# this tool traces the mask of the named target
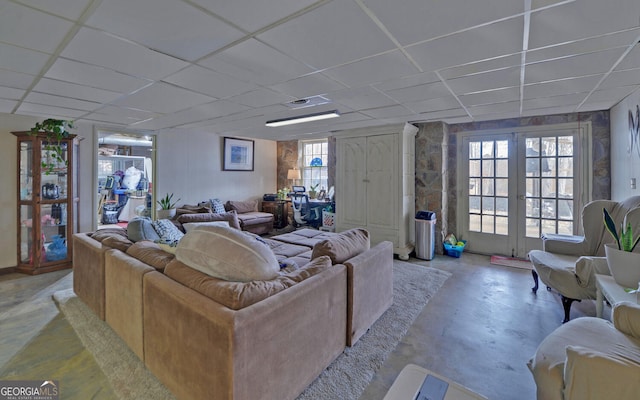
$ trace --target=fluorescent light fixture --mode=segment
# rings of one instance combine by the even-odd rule
[[[275,120],[267,121],[265,125],[272,127],[276,127],[307,122],[339,117],[340,113],[336,110],[332,110],[313,114],[308,114],[300,116],[281,119]]]

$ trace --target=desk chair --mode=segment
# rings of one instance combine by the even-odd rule
[[[321,213],[319,209],[310,205],[309,199],[304,186],[293,186],[293,190],[290,195],[293,212],[293,224],[296,228],[300,226],[307,225],[317,228],[321,225],[322,221]]]

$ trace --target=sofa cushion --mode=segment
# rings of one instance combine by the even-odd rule
[[[114,227],[112,228],[107,228],[99,229],[89,235],[93,239],[99,242],[101,242],[106,238],[113,236],[119,236],[127,239],[127,232],[124,228],[118,227]]]
[[[209,222],[194,222],[182,224],[186,233],[201,226],[219,226],[228,227],[230,226],[228,221],[211,221]]]
[[[164,271],[166,265],[174,259],[175,255],[165,251],[156,243],[149,241],[139,241],[130,246],[127,250],[126,253],[132,257],[137,259],[142,262],[151,266],[160,271]]]
[[[195,206],[191,205],[183,205],[180,207],[176,209],[176,216],[187,214],[207,213],[211,213],[212,209],[208,206],[199,204]]]
[[[228,201],[227,204],[229,210],[235,210],[239,214],[251,212],[258,211],[258,200],[250,200],[248,201]]]
[[[291,232],[271,237],[271,239],[283,242],[288,243],[305,246],[309,247],[311,249],[315,244],[319,242],[337,235],[336,233],[319,231],[319,230],[304,228]]]
[[[331,267],[331,263],[329,257],[321,257],[304,266],[289,273],[280,275],[270,280],[256,280],[248,282],[231,282],[207,275],[195,270],[176,260],[168,264],[166,269],[165,274],[176,281],[233,310],[239,310],[263,300]]]
[[[228,221],[230,227],[240,230],[240,226],[236,211],[232,211],[220,214],[210,213],[192,214],[188,214],[180,215],[177,219],[178,222],[182,224],[198,222]]]
[[[113,235],[106,237],[102,240],[102,244],[111,248],[117,249],[125,253],[129,247],[134,243],[127,238],[117,235]]]
[[[191,267],[208,275],[231,281],[269,280],[277,276],[280,268],[278,262],[270,248],[259,238],[231,228],[212,226],[201,226],[189,232],[178,244],[176,250],[176,256],[178,260]]]
[[[333,264],[343,263],[353,257],[365,251],[369,250],[370,246],[370,240],[368,230],[357,228],[342,232],[329,238],[317,243],[313,246],[312,259],[325,255],[329,256]]]
[[[151,219],[147,217],[135,217],[130,221],[128,222],[127,229],[127,233],[128,237],[132,242],[136,242],[144,240],[156,241],[160,240],[160,236],[158,234],[155,230]]]
[[[165,243],[174,243],[180,241],[185,234],[179,230],[170,220],[166,219],[161,219],[153,222],[153,226],[156,231],[160,237],[159,241]]]

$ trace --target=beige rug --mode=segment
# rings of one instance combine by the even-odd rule
[[[347,399],[358,399],[376,372],[399,342],[427,303],[451,274],[434,268],[422,266],[395,260],[394,265],[394,303],[359,341],[355,346],[347,349],[299,396],[298,400]],[[62,312],[73,327],[86,348],[92,353],[111,384],[114,391],[120,399],[174,399],[171,394],[145,367],[108,325],[95,316],[75,295],[71,289],[54,293],[54,298]]]

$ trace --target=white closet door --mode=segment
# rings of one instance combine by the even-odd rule
[[[355,226],[367,226],[367,214],[366,171],[366,155],[367,137],[354,137],[356,138],[338,139],[338,143],[337,147],[338,153],[337,161],[341,164],[337,169],[342,174],[337,182],[337,212],[342,223]]]
[[[399,206],[398,202],[399,196],[398,189],[400,181],[397,169],[398,161],[398,134],[371,136],[367,138],[367,175],[366,179],[367,187],[367,215],[368,227],[373,228],[398,229]]]

